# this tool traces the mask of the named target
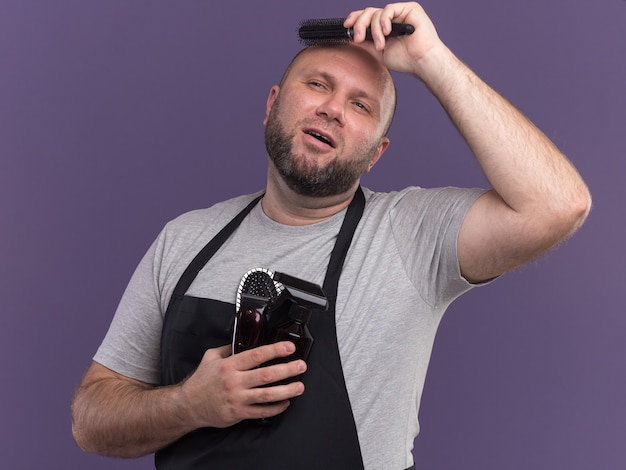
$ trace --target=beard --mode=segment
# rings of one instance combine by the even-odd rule
[[[377,148],[377,144],[368,146],[364,145],[354,151],[357,157],[348,158],[338,155],[331,161],[324,165],[320,165],[302,156],[294,155],[293,150],[293,141],[297,134],[297,130],[290,134],[285,130],[278,117],[279,103],[278,97],[268,117],[265,132],[265,144],[268,155],[283,180],[291,190],[300,195],[312,197],[326,197],[339,195],[345,193],[353,187],[367,168]]]

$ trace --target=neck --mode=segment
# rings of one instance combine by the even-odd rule
[[[320,198],[299,195],[290,189],[278,175],[274,175],[269,172],[266,191],[261,203],[263,210],[268,217],[277,222],[285,225],[298,226],[314,224],[325,220],[340,212],[350,204],[359,185],[359,181],[347,192],[338,195]]]

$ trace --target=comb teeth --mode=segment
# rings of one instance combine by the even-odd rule
[[[265,297],[269,299],[268,304],[271,305],[278,298],[284,287],[280,283],[273,281],[273,273],[267,269],[263,268],[256,268],[245,273],[241,280],[237,291],[236,304],[236,311],[240,311],[241,299],[242,294],[249,294],[261,297]]]
[[[348,43],[352,40],[352,29],[342,26],[346,18],[324,18],[320,19],[310,19],[304,20],[300,23],[298,31],[300,42],[307,46],[318,45],[340,45]]]

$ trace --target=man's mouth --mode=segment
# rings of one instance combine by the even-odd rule
[[[311,130],[305,130],[304,132],[309,135],[313,137],[323,143],[335,149],[335,145],[331,137],[327,136],[315,131]]]

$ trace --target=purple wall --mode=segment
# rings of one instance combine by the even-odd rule
[[[0,452],[4,469],[61,468],[66,469],[151,468],[151,458],[124,462],[83,454],[72,442],[68,409],[73,390],[105,332],[125,284],[140,257],[162,225],[178,213],[263,187],[265,170],[262,124],[266,94],[298,46],[294,31],[300,18],[341,15],[362,5],[355,1],[265,2],[156,1],[2,0],[0,7],[0,242],[2,310],[0,333],[0,369],[4,375],[0,395]],[[573,160],[590,185],[596,206],[586,225],[574,238],[547,257],[457,301],[445,317],[435,347],[421,410],[422,433],[415,443],[419,469],[618,469],[626,462],[626,369],[625,218],[626,125],[626,2],[622,0],[529,0],[521,3],[498,0],[423,1],[445,41],[481,75],[528,114]],[[432,98],[412,78],[398,77],[401,101],[389,151],[365,184],[375,189],[396,189],[411,184],[477,186],[485,183],[464,145]]]

